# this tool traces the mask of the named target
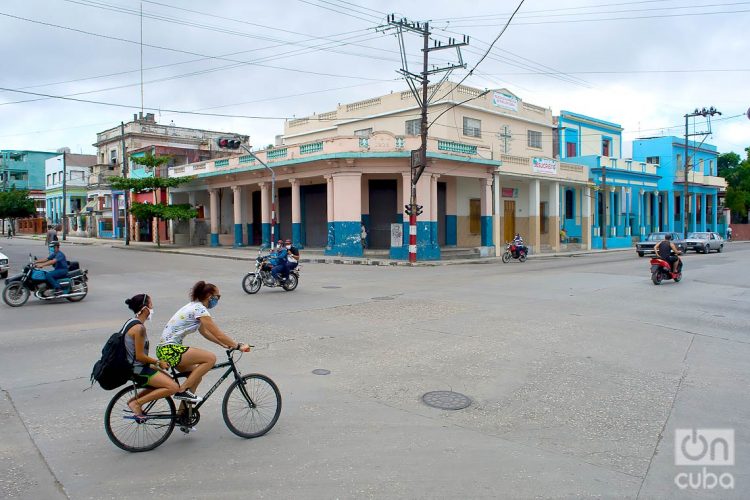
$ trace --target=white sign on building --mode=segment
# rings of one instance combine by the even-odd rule
[[[492,101],[494,106],[518,112],[518,99],[514,96],[497,91],[493,92],[493,97]]]
[[[401,247],[403,244],[403,225],[400,223],[391,223],[391,247]]]
[[[532,160],[532,168],[535,173],[543,173],[547,174],[556,175],[558,170],[558,163],[556,160],[545,158],[534,157]]]

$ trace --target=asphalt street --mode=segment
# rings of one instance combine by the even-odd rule
[[[0,303],[0,498],[552,498],[747,498],[750,494],[750,399],[746,396],[750,378],[750,245],[731,242],[722,254],[686,255],[684,281],[653,286],[647,259],[639,259],[634,251],[518,262],[417,268],[313,264],[303,264],[299,289],[293,292],[263,288],[256,296],[245,295],[239,283],[250,262],[69,244],[62,249],[90,272],[90,294],[82,303],[43,303],[34,299],[18,309]],[[112,392],[89,387],[89,374],[104,342],[129,316],[124,299],[145,291],[154,297],[155,319],[148,327],[153,347],[165,322],[188,300],[189,287],[200,278],[218,284],[222,297],[213,317],[233,337],[257,347],[238,364],[244,373],[261,372],[276,380],[284,396],[281,417],[271,433],[254,440],[239,439],[224,426],[220,405],[226,382],[203,408],[197,432],[185,436],[177,430],[164,445],[149,453],[131,454],[112,446],[103,429],[103,413]],[[679,489],[674,480],[679,473],[702,473],[700,466],[676,466],[675,429],[734,429],[734,466],[708,467],[708,473],[731,473],[735,488]],[[469,396],[472,405],[453,412],[424,405],[422,394],[444,390]],[[30,253],[45,254],[42,243],[17,239],[0,241],[16,272]],[[185,342],[223,353],[197,334]],[[330,370],[329,376],[312,374],[318,368]],[[216,380],[211,373],[202,388]]]

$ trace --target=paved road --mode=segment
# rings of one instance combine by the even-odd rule
[[[750,245],[731,244],[723,254],[687,255],[685,281],[654,286],[650,283],[647,261],[629,252],[505,264],[412,268],[304,265],[300,288],[293,293],[264,289],[256,296],[246,296],[238,286],[247,263],[193,256],[168,255],[90,246],[68,246],[68,258],[80,260],[91,273],[91,294],[80,304],[43,304],[35,300],[16,310],[0,304],[0,497],[57,498],[221,497],[312,498],[684,497],[673,481],[678,473],[700,471],[700,467],[675,467],[674,430],[681,428],[735,428],[736,466],[708,470],[733,474],[735,490],[707,489],[690,497],[747,497],[750,486],[747,388],[750,381]],[[258,371],[274,377],[283,392],[284,406],[278,425],[267,436],[249,442],[236,437],[224,427],[217,395],[205,406],[198,432],[185,437],[178,431],[156,451],[132,455],[115,448],[105,436],[101,417],[111,393],[96,388],[82,393],[103,342],[128,316],[124,298],[145,291],[156,297],[152,340],[172,313],[187,301],[188,288],[199,278],[219,284],[223,296],[214,316],[229,333],[258,347],[240,363],[244,372]],[[461,411],[442,411],[423,405],[421,395],[433,390],[453,390],[470,396],[473,405]],[[43,246],[28,240],[1,241],[13,263]],[[329,376],[312,375],[315,368],[332,370]],[[190,343],[207,347],[205,340],[191,337]]]

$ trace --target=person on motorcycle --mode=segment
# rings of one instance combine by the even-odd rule
[[[681,261],[678,256],[679,252],[677,248],[672,241],[672,234],[667,233],[664,240],[659,243],[656,248],[656,254],[671,265],[673,273],[677,273],[679,268],[681,267]]]
[[[288,238],[285,242],[285,248],[287,251],[287,257],[283,280],[288,279],[290,272],[298,266],[300,255],[299,251],[296,247],[292,245],[292,241]]]
[[[520,254],[520,250],[524,248],[525,248],[524,242],[522,238],[519,233],[516,233],[513,240],[512,244],[515,246],[514,257],[514,258],[518,258]]]
[[[277,252],[274,259],[272,261],[273,266],[271,270],[272,278],[281,284],[282,280],[279,276],[280,272],[281,274],[287,273],[287,263],[288,249],[284,246],[282,241],[282,246]]]
[[[48,266],[54,266],[54,270],[47,271],[45,277],[48,285],[55,295],[62,295],[62,291],[58,279],[66,277],[68,273],[68,263],[66,257],[60,250],[60,245],[59,241],[53,241],[50,247],[50,254],[47,259],[34,261],[35,268],[42,268]]]

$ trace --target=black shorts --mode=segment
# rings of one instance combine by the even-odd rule
[[[150,366],[142,366],[140,367],[134,367],[132,379],[139,388],[151,387],[150,382],[153,376],[160,372]]]

